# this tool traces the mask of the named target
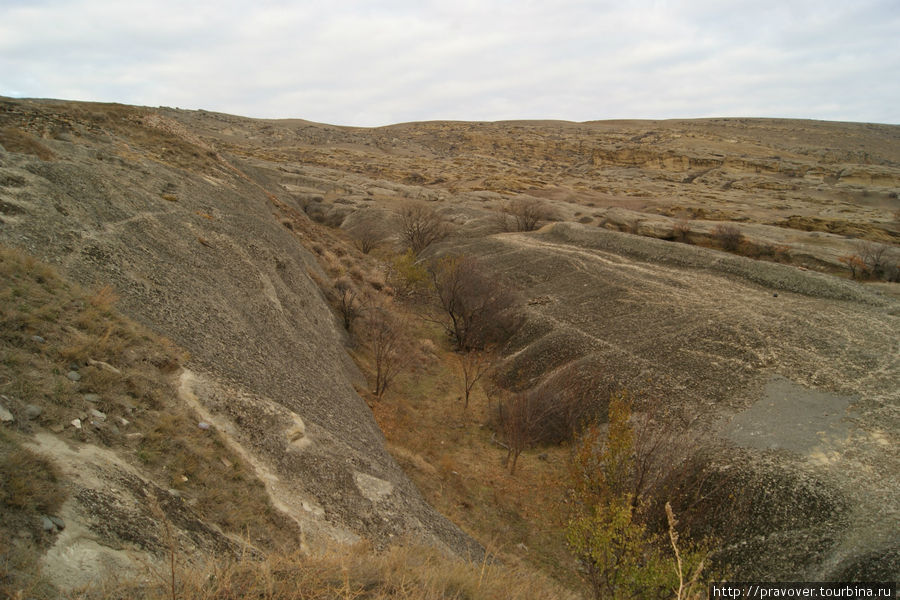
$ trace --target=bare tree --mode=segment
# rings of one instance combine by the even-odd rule
[[[868,267],[862,257],[855,255],[845,255],[838,257],[839,261],[847,266],[851,273],[851,277],[854,279],[863,279],[869,274]]]
[[[375,383],[373,393],[377,398],[381,398],[396,376],[409,362],[411,347],[402,323],[384,306],[374,306],[367,309],[365,318],[366,330],[366,342],[371,352],[375,365]]]
[[[379,246],[384,243],[385,239],[384,234],[373,227],[369,226],[360,226],[352,235],[355,246],[364,254],[368,254]]]
[[[453,342],[457,350],[464,352],[483,348],[485,344],[502,342],[509,338],[518,326],[520,317],[512,310],[516,298],[498,278],[488,273],[475,258],[464,256],[452,256],[440,259],[431,263],[429,270],[438,309],[438,315],[428,319],[441,325]]]
[[[876,279],[880,279],[884,276],[888,262],[888,245],[871,242],[860,242],[859,247],[859,255],[872,277]]]
[[[425,204],[412,202],[401,207],[397,214],[397,219],[401,241],[417,255],[430,245],[445,238],[449,233],[449,227],[445,219],[433,208]]]
[[[514,394],[503,394],[499,403],[500,413],[500,423],[508,452],[504,463],[510,470],[510,474],[514,474],[518,458],[523,450],[542,441],[544,433],[544,425],[554,404],[544,401],[539,392],[531,391]]]
[[[548,220],[553,217],[552,211],[545,202],[537,198],[516,198],[508,203],[501,211],[507,215],[511,216],[514,223],[516,231],[526,232],[536,230],[542,221]],[[505,216],[502,222],[506,223]]]
[[[515,230],[515,224],[510,215],[505,212],[505,207],[494,212],[491,218],[494,230],[501,233],[510,232]]]
[[[478,381],[489,371],[491,363],[489,350],[480,351],[476,350],[470,350],[472,351],[459,353],[457,357],[459,361],[463,375],[464,399],[464,408],[468,408],[471,393]]]

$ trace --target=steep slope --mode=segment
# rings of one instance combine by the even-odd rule
[[[427,506],[384,449],[381,433],[353,386],[364,382],[343,347],[344,336],[312,277],[317,271],[316,262],[278,218],[276,186],[242,171],[240,162],[227,159],[151,111],[118,106],[64,105],[3,101],[0,114],[3,150],[0,154],[0,181],[3,206],[0,240],[59,266],[62,272],[89,286],[111,285],[121,297],[120,306],[128,314],[191,352],[190,371],[181,381],[181,393],[218,427],[267,481],[278,505],[301,527],[308,545],[365,538],[384,543],[407,535],[463,556],[480,551],[470,539]]]

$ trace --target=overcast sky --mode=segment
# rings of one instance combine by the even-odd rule
[[[258,117],[294,117],[336,124],[373,126],[408,121],[433,120],[669,118],[723,116],[761,116],[900,123],[900,0],[706,0],[684,1],[527,0],[257,1],[0,0],[0,95],[123,102],[131,104],[213,110]]]

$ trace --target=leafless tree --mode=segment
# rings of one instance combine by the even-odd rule
[[[871,242],[860,242],[858,247],[859,249],[858,253],[871,276],[876,279],[880,279],[884,276],[888,262],[888,245]]]
[[[493,213],[491,220],[494,230],[501,233],[510,232],[515,230],[515,224],[513,220],[507,212],[505,212],[505,207]]]
[[[417,202],[412,202],[401,207],[397,214],[397,220],[401,241],[417,255],[430,245],[445,238],[449,233],[449,226],[445,219],[433,208],[425,204]]]
[[[486,349],[482,351],[476,350],[472,350],[468,352],[462,352],[457,355],[463,375],[464,399],[464,408],[468,408],[471,393],[478,381],[489,371],[491,363],[489,351]]]
[[[839,261],[847,266],[851,273],[851,277],[854,279],[864,279],[869,273],[868,267],[863,258],[856,254],[850,255],[849,254],[838,257]]]
[[[396,376],[408,363],[410,359],[411,347],[403,324],[385,306],[373,306],[366,309],[365,325],[366,342],[373,357],[375,369],[375,383],[373,393],[377,398],[381,398]]]
[[[379,246],[384,243],[385,237],[382,233],[373,227],[369,226],[360,226],[352,235],[355,246],[364,254],[368,254]]]
[[[515,230],[523,232],[532,231],[537,229],[542,221],[548,220],[553,217],[552,211],[545,202],[537,198],[516,198],[507,203],[501,211],[511,217],[515,226]]]
[[[503,392],[499,403],[500,415],[500,423],[508,452],[504,463],[510,470],[510,474],[514,474],[518,458],[523,450],[542,441],[545,430],[544,426],[548,419],[550,412],[554,410],[553,403],[544,401],[539,390],[512,394]]]
[[[438,310],[437,315],[429,319],[443,327],[453,342],[457,350],[464,352],[483,348],[485,344],[502,342],[509,338],[518,326],[520,318],[513,309],[515,297],[497,276],[490,274],[476,259],[466,256],[450,256],[432,262],[429,269]]]

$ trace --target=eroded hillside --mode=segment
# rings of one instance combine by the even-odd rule
[[[510,279],[522,294],[527,326],[502,350],[503,365],[517,373],[516,386],[550,385],[579,370],[603,373],[630,387],[649,386],[659,399],[694,414],[695,434],[721,449],[721,468],[747,469],[742,493],[758,505],[753,523],[728,543],[732,556],[753,555],[746,572],[792,578],[857,577],[900,572],[896,543],[898,455],[890,440],[897,435],[898,315],[896,284],[851,281],[847,258],[878,249],[887,280],[900,233],[900,126],[753,119],[641,122],[416,123],[373,129],[343,128],[301,121],[263,121],[206,112],[47,101],[2,100],[0,118],[0,241],[51,262],[83,285],[115,288],[122,311],[190,352],[190,359],[170,382],[180,403],[227,438],[230,450],[264,483],[271,504],[303,531],[304,543],[368,539],[382,545],[408,535],[464,556],[481,551],[473,541],[429,507],[384,449],[384,439],[358,392],[367,383],[346,352],[347,336],[325,299],[329,279],[314,254],[328,255],[339,272],[352,272],[349,242],[339,252],[323,251],[317,227],[329,227],[343,241],[372,230],[387,248],[397,244],[395,211],[409,201],[425,201],[453,225],[453,235],[429,255],[469,254]],[[537,232],[510,233],[497,212],[518,201],[536,202],[545,209],[540,222],[559,221]],[[736,227],[739,243],[723,253],[725,226]],[[385,281],[359,276],[360,284],[381,290]]]
[[[274,505],[303,531],[300,541],[310,546],[367,539],[383,545],[408,536],[463,557],[480,555],[480,547],[427,505],[385,450],[381,433],[355,387],[365,382],[344,348],[344,334],[313,278],[320,267],[294,234],[282,224],[276,203],[280,188],[264,177],[249,176],[240,166],[186,135],[173,133],[150,111],[125,107],[64,106],[4,101],[0,122],[4,150],[0,160],[1,205],[0,241],[51,263],[83,285],[115,288],[121,310],[191,353],[188,368],[173,384],[177,393],[228,440],[231,448],[266,486]],[[67,419],[44,424],[61,428],[58,435],[66,440],[77,433]],[[85,415],[92,407],[80,393],[72,400]],[[122,543],[98,537],[95,544]]]

